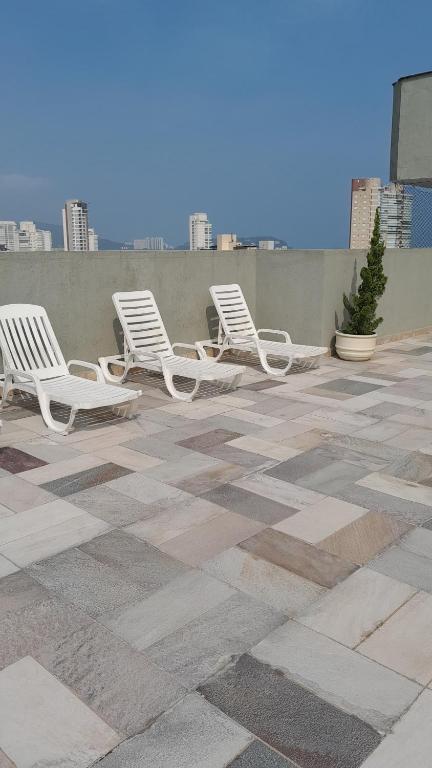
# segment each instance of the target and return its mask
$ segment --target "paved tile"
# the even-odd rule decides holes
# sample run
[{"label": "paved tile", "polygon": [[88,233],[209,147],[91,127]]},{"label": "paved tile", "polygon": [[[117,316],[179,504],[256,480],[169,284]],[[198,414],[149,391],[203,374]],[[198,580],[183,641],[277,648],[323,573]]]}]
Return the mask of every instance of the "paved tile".
[{"label": "paved tile", "polygon": [[343,528],[367,513],[367,509],[330,497],[328,497],[317,503],[309,506],[274,525],[275,529],[313,544],[317,543]]},{"label": "paved tile", "polygon": [[324,388],[331,391],[345,393],[354,396],[362,395],[381,388],[382,384],[373,384],[362,381],[355,381],[348,379],[335,379],[324,384],[313,387],[314,390],[318,390],[323,387]]},{"label": "paved tile", "polygon": [[147,766],[154,768],[220,768],[226,767],[238,753],[243,750],[253,738],[249,733],[195,693],[191,694],[157,720],[146,732],[126,741],[99,762],[98,768],[141,768]]},{"label": "paved tile", "polygon": [[341,711],[285,677],[275,670],[247,655],[241,657],[235,666],[228,668],[199,688],[209,701],[261,739],[303,768],[357,768],[380,742],[380,736],[371,727],[355,717]]},{"label": "paved tile", "polygon": [[404,603],[414,595],[415,591],[413,587],[366,568],[361,568],[324,595],[297,617],[297,621],[349,647],[353,648],[368,636]]},{"label": "paved tile", "polygon": [[158,715],[185,695],[186,691],[174,677],[156,666],[144,655],[117,638],[107,629],[93,621],[70,632],[57,644],[42,644],[37,659],[53,674],[78,695],[94,712],[119,733],[131,736],[144,730]]},{"label": "paved tile", "polygon": [[403,549],[423,557],[429,558],[432,566],[432,533],[428,529],[420,528],[413,528],[407,535],[403,537],[399,543],[399,546]]},{"label": "paved tile", "polygon": [[107,487],[112,489],[143,503],[149,505],[168,500],[177,503],[182,497],[181,490],[138,473],[132,473],[107,483]]},{"label": "paved tile", "polygon": [[45,465],[46,462],[31,455],[15,447],[0,447],[0,468],[12,474],[14,474]]},{"label": "paved tile", "polygon": [[154,514],[148,506],[137,500],[116,491],[106,485],[98,485],[79,492],[72,494],[67,497],[68,502],[116,527],[130,524]]},{"label": "paved tile", "polygon": [[369,567],[381,573],[404,582],[418,589],[432,592],[432,575],[431,562],[430,558],[419,555],[414,552],[400,546],[395,546],[385,552],[370,562]]},{"label": "paved tile", "polygon": [[220,555],[202,564],[202,569],[219,579],[281,611],[292,617],[312,603],[324,592],[324,588],[285,569],[234,546]]},{"label": "paved tile", "polygon": [[373,490],[410,501],[428,506],[432,506],[432,489],[423,484],[419,484],[381,473],[372,473],[358,481],[358,485],[367,487]]},{"label": "paved tile", "polygon": [[64,497],[113,480],[128,474],[132,471],[120,465],[108,463],[70,475],[42,484],[43,489],[60,497]]},{"label": "paved tile", "polygon": [[10,561],[4,557],[0,555],[0,579],[8,575],[17,571],[18,567]]},{"label": "paved tile", "polygon": [[128,469],[131,471],[143,471],[159,465],[163,463],[160,459],[147,455],[142,452],[134,451],[121,445],[116,445],[110,447],[99,449],[93,453],[107,461]]},{"label": "paved tile", "polygon": [[264,497],[288,506],[292,508],[301,509],[322,499],[323,495],[307,489],[301,488],[297,485],[293,484],[263,474],[257,473],[248,475],[238,480],[234,480],[232,484],[237,487]]},{"label": "paved tile", "polygon": [[54,495],[40,488],[29,483],[17,476],[0,477],[0,503],[15,512],[21,512],[33,507],[41,505],[55,499]]},{"label": "paved tile", "polygon": [[81,546],[80,550],[89,555],[103,565],[119,571],[123,578],[128,581],[143,586],[148,594],[167,584],[173,579],[189,571],[188,567],[147,543],[140,540],[126,531],[117,530],[98,537]]},{"label": "paved tile", "polygon": [[355,484],[344,487],[335,495],[341,499],[365,507],[372,511],[383,511],[394,515],[405,522],[420,525],[431,518],[431,507],[428,505],[406,500],[396,496],[374,490]]},{"label": "paved tile", "polygon": [[158,666],[171,672],[186,685],[195,687],[223,667],[234,657],[249,649],[262,638],[286,620],[286,616],[244,594],[239,593],[234,595],[180,629],[146,649],[146,655]]},{"label": "paved tile", "polygon": [[111,750],[120,740],[120,736],[32,658],[26,657],[0,671],[0,742],[8,755],[18,766],[57,765],[67,765],[73,768],[85,768]]},{"label": "paved tile", "polygon": [[182,440],[178,441],[178,445],[196,451],[200,451],[235,439],[242,436],[241,434],[224,429],[216,429]]},{"label": "paved tile", "polygon": [[[73,475],[85,470],[100,466],[106,462],[95,456],[79,454],[76,458],[59,461],[47,464],[41,467],[25,471],[19,474],[19,477],[29,483],[36,485],[42,485],[68,476]],[[75,434],[71,433],[68,437]]]},{"label": "paved tile", "polygon": [[249,518],[255,520],[271,525],[285,519],[291,514],[295,514],[298,510],[296,509],[238,487],[232,484],[224,484],[204,494],[201,498],[219,505],[233,512],[236,512]]},{"label": "paved tile", "polygon": [[261,662],[282,671],[285,676],[343,710],[358,717],[378,730],[389,730],[392,724],[417,697],[421,690],[420,686],[341,645],[337,642],[291,621],[278,628],[252,649],[250,653]]},{"label": "paved tile", "polygon": [[0,748],[0,768],[17,768],[15,763],[12,762],[4,752]]},{"label": "paved tile", "polygon": [[29,568],[28,573],[40,582],[51,591],[80,607],[90,615],[95,616],[106,611],[111,610],[143,598],[148,593],[144,587],[125,578],[125,574],[120,569],[101,563],[94,558],[77,548],[73,548],[34,565]]},{"label": "paved tile", "polygon": [[234,591],[229,587],[204,574],[192,571],[173,580],[165,587],[146,599],[121,609],[104,614],[99,617],[99,621],[139,650],[146,648],[185,625],[232,595]]},{"label": "paved tile", "polygon": [[299,452],[294,449],[279,443],[273,443],[269,441],[262,440],[253,436],[249,435],[247,436],[242,436],[229,442],[230,446],[234,447],[266,457],[282,461],[294,456]]},{"label": "paved tile", "polygon": [[430,630],[432,618],[432,595],[421,592],[413,597],[357,648],[359,652],[414,680],[425,685],[432,680],[432,640]]},{"label": "paved tile", "polygon": [[266,471],[265,474],[288,482],[295,483],[298,479],[315,471],[329,466],[333,463],[334,459],[328,451],[322,448],[314,448],[280,463],[276,466]]},{"label": "paved tile", "polygon": [[48,438],[38,437],[33,440],[17,444],[16,447],[25,452],[47,463],[54,463],[60,461],[65,461],[79,457],[79,452],[66,445],[59,445]]},{"label": "paved tile", "polygon": [[421,766],[425,768],[429,765],[432,747],[432,732],[430,726],[432,714],[432,691],[424,691],[418,699],[404,716],[394,727],[393,733],[387,736],[384,740],[365,762],[362,768],[408,768],[408,766]]},{"label": "paved tile", "polygon": [[295,768],[295,764],[280,755],[266,746],[260,741],[256,740],[245,749],[227,768]]},{"label": "paved tile", "polygon": [[400,537],[409,530],[409,526],[393,516],[378,512],[368,512],[340,530],[334,533],[319,543],[319,547],[330,553],[343,557],[350,561],[361,565],[365,563]]},{"label": "paved tile", "polygon": [[291,571],[304,578],[326,587],[332,587],[352,573],[357,568],[353,564],[304,542],[274,529],[268,528],[238,545],[243,549]]},{"label": "paved tile", "polygon": [[4,577],[0,581],[0,621],[9,612],[15,612],[35,603],[45,601],[51,597],[48,591],[39,583],[32,578],[24,571],[20,571]]},{"label": "paved tile", "polygon": [[206,560],[215,556],[224,550],[252,536],[264,528],[264,524],[247,518],[232,512],[227,512],[192,528],[188,531],[159,545],[160,549],[175,558],[192,566],[196,566]]},{"label": "paved tile", "polygon": [[226,509],[202,498],[196,498],[191,495],[189,499],[167,510],[158,513],[127,527],[127,531],[139,538],[147,541],[157,546],[183,534],[202,524],[226,513]]}]

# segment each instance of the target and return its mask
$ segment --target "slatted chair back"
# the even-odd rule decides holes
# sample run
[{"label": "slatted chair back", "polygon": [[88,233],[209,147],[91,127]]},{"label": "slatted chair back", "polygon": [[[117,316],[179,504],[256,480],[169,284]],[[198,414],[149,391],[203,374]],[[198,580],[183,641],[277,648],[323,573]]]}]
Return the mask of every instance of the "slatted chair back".
[{"label": "slatted chair back", "polygon": [[0,347],[2,352],[4,367],[34,373],[40,379],[48,379],[69,374],[66,364],[45,309],[37,305],[23,304],[11,304],[0,307]]},{"label": "slatted chair back", "polygon": [[238,284],[231,284],[229,285],[219,285],[210,287],[210,292],[215,306],[217,310],[224,335],[235,339],[236,336],[245,338],[249,337],[254,338],[258,335],[242,291]]},{"label": "slatted chair back", "polygon": [[113,295],[113,301],[124,332],[125,342],[125,351],[134,351],[139,354],[156,353],[164,357],[173,355],[172,347],[154,297],[150,290],[142,291],[118,292]]}]

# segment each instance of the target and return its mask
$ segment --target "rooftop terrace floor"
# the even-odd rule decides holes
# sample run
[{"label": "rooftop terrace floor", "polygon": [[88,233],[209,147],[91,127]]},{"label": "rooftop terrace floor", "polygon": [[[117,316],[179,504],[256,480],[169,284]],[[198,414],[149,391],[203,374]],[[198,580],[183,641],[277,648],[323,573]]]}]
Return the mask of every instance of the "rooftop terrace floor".
[{"label": "rooftop terrace floor", "polygon": [[40,766],[123,768],[357,768],[426,768],[432,762],[432,337],[418,337],[381,347],[368,364],[350,364],[326,357],[318,369],[292,373],[282,380],[270,379],[249,365],[240,389],[227,395],[211,388],[191,404],[172,402],[156,374],[131,384],[145,390],[132,421],[106,413],[79,416],[76,430],[66,437],[47,432],[34,402],[17,397],[4,414],[0,447],[0,768]]}]

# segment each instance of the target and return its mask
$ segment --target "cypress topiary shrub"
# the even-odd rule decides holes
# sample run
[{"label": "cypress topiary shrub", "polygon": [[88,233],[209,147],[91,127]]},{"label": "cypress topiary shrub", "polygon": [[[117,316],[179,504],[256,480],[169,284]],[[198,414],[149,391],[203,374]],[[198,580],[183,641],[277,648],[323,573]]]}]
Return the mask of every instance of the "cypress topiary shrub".
[{"label": "cypress topiary shrub", "polygon": [[384,319],[376,316],[378,299],[383,295],[387,281],[383,268],[383,258],[385,246],[380,233],[380,213],[378,207],[375,214],[374,227],[369,250],[367,254],[367,265],[362,268],[360,272],[361,282],[356,293],[349,298],[344,293],[343,302],[350,318],[344,325],[342,329],[344,333],[356,335],[372,335]]}]

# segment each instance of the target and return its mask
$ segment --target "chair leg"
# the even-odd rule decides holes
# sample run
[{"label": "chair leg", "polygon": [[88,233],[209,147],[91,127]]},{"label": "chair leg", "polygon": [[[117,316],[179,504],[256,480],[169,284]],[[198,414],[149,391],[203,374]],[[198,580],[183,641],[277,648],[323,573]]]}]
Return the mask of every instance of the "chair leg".
[{"label": "chair leg", "polygon": [[69,431],[71,431],[74,420],[76,415],[77,409],[73,407],[71,409],[69,419],[66,424],[53,419],[50,408],[50,398],[44,394],[39,396],[39,401],[42,417],[47,427],[53,431],[59,434],[67,435]]},{"label": "chair leg", "polygon": [[241,372],[240,374],[236,374],[233,378],[230,383],[229,389],[232,390],[236,390],[239,385],[243,375]]},{"label": "chair leg", "polygon": [[173,380],[173,376],[166,368],[163,372],[165,383],[168,391],[173,398],[181,401],[188,402],[192,401],[199,388],[201,382],[197,380],[195,381],[195,385],[192,391],[188,393],[179,391],[175,386]]},{"label": "chair leg", "polygon": [[280,377],[285,375],[291,368],[294,360],[293,356],[289,358],[288,363],[284,368],[275,368],[269,365],[267,358],[269,356],[258,347],[258,353],[261,364],[265,372],[272,376],[276,376]]},{"label": "chair leg", "polygon": [[[106,381],[112,383],[122,383],[126,380],[129,369],[128,364],[121,360],[110,361],[109,359],[105,358],[99,358],[99,364],[102,370],[105,380]],[[112,362],[120,367],[124,368],[123,374],[116,375],[111,372],[109,368],[109,362]]]},{"label": "chair leg", "polygon": [[8,395],[13,387],[13,377],[6,375],[3,382],[3,386],[2,397],[0,405],[0,410],[4,410],[3,409],[7,402]]}]

